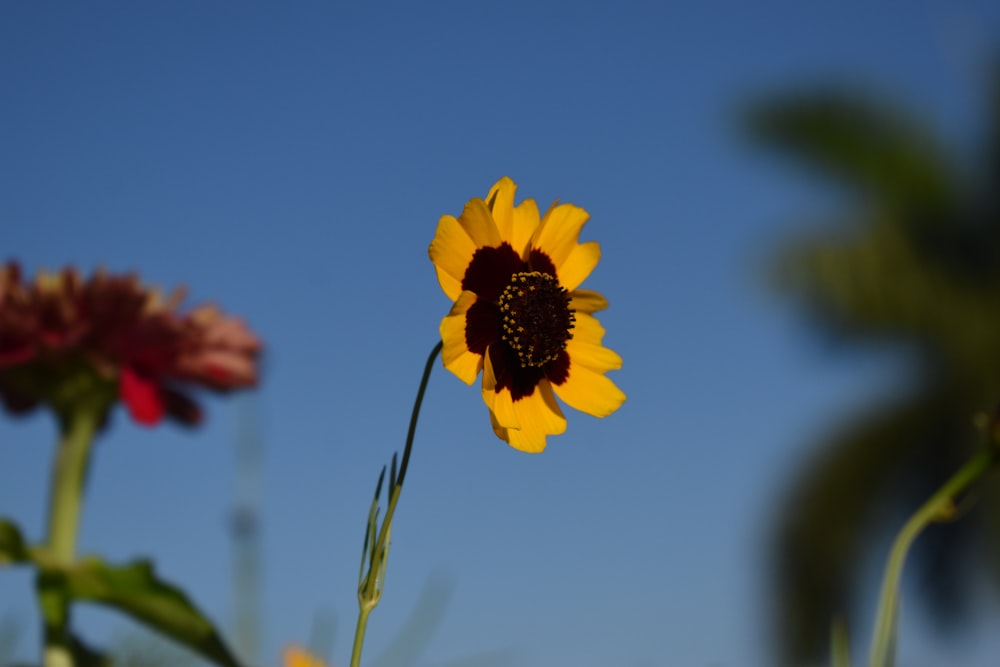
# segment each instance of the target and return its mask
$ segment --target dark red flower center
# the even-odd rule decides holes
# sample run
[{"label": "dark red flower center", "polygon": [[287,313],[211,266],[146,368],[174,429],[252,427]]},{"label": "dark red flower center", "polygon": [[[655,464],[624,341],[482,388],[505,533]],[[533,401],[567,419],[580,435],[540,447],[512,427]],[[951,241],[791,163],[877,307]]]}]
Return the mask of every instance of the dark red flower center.
[{"label": "dark red flower center", "polygon": [[501,313],[503,332],[502,339],[516,353],[522,368],[543,366],[556,360],[570,338],[575,319],[567,290],[561,286],[553,276],[539,271],[514,273],[500,296],[498,304]]},{"label": "dark red flower center", "polygon": [[[474,292],[478,298],[467,311],[465,335],[467,348],[475,354],[488,355],[496,380],[495,392],[508,389],[515,401],[532,395],[543,377],[557,387],[568,379],[570,360],[565,348],[576,318],[569,306],[569,295],[558,284],[554,263],[546,253],[536,248],[529,251],[526,261],[506,242],[497,247],[484,247],[477,249],[463,278],[462,289]],[[515,341],[507,332],[507,326],[518,337]]]}]

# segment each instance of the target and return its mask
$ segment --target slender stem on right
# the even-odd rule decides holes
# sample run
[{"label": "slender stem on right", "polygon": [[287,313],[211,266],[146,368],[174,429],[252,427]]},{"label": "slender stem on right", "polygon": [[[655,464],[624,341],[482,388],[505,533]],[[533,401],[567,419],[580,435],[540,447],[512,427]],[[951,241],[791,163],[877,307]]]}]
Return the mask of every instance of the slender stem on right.
[{"label": "slender stem on right", "polygon": [[988,471],[997,460],[994,446],[985,446],[942,486],[932,497],[913,514],[898,534],[891,549],[883,578],[870,658],[870,667],[884,667],[892,649],[898,602],[900,581],[907,554],[917,536],[931,523],[950,517],[954,510],[954,499]]},{"label": "slender stem on right", "polygon": [[[380,599],[385,570],[391,524],[408,467],[418,419],[423,399],[435,359],[443,348],[443,342],[439,340],[432,350],[425,364],[412,412],[398,474],[394,485],[389,490],[389,498],[384,516],[376,536],[372,536],[370,552],[366,551],[369,567],[367,574],[362,574],[362,580],[359,586],[359,612],[350,667],[359,667],[368,617]],[[369,516],[369,531],[374,529],[373,515]],[[366,541],[366,550],[370,547]]]}]

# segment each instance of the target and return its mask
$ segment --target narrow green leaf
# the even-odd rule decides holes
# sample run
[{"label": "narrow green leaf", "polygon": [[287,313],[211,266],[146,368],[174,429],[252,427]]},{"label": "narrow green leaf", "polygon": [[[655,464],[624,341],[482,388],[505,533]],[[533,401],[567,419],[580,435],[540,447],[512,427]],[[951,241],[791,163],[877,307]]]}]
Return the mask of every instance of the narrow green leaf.
[{"label": "narrow green leaf", "polygon": [[395,488],[397,484],[397,453],[394,452],[392,458],[391,462],[390,475],[390,479],[389,486],[390,490]]},{"label": "narrow green leaf", "polygon": [[66,580],[72,598],[96,603],[112,607],[183,644],[208,659],[224,667],[240,667],[240,663],[230,651],[213,625],[190,601],[182,590],[157,578],[152,563],[145,561],[138,561],[125,566],[111,567],[96,558],[88,558],[69,569],[59,572]]},{"label": "narrow green leaf", "polygon": [[374,497],[376,503],[380,497],[382,486],[383,485],[386,471],[386,467],[383,466],[378,479]]},{"label": "narrow green leaf", "polygon": [[28,549],[25,544],[19,527],[13,522],[9,520],[0,518],[0,565],[15,564],[26,562],[30,560]]},{"label": "narrow green leaf", "polygon": [[365,530],[359,577],[359,589],[364,588],[371,571],[371,565],[374,560],[374,549],[377,533],[378,504],[387,468],[383,466],[378,479],[375,492],[370,509]]},{"label": "narrow green leaf", "polygon": [[363,541],[363,547],[359,572],[359,586],[363,585],[365,579],[366,565],[368,562],[368,553],[370,540],[370,536],[372,529],[372,523],[370,515],[368,521],[366,524],[366,528]]}]

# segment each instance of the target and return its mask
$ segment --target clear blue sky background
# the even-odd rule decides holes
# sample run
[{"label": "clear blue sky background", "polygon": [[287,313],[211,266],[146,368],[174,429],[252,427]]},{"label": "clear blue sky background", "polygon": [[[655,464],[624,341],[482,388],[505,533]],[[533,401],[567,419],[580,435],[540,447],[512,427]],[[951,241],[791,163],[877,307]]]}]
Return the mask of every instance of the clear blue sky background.
[{"label": "clear blue sky background", "polygon": [[[192,303],[211,300],[246,318],[268,345],[262,388],[252,400],[207,400],[208,422],[198,431],[136,427],[120,411],[97,449],[81,533],[81,549],[122,561],[147,554],[226,628],[233,618],[230,544],[225,521],[235,497],[234,444],[240,420],[251,415],[266,442],[262,483],[265,661],[276,666],[281,645],[308,641],[316,613],[325,610],[338,619],[333,661],[346,665],[356,609],[356,573],[363,522],[378,470],[401,445],[419,374],[448,305],[425,253],[440,214],[454,213],[505,174],[544,207],[558,197],[591,211],[583,238],[602,243],[603,261],[585,285],[609,296],[606,343],[625,358],[614,379],[630,396],[622,409],[604,421],[569,413],[569,428],[540,457],[517,453],[493,437],[479,393],[438,367],[432,378],[395,532],[386,594],[372,618],[366,655],[375,659],[404,624],[432,572],[454,585],[446,616],[417,664],[429,667],[487,651],[508,651],[509,664],[540,667],[769,665],[765,541],[780,492],[814,435],[893,382],[891,367],[874,360],[826,356],[788,304],[768,294],[762,273],[771,249],[806,216],[831,203],[830,193],[749,149],[734,125],[742,103],[766,92],[829,81],[861,83],[913,105],[958,141],[973,135],[983,107],[982,81],[1000,23],[1000,7],[987,2],[780,3],[532,2],[58,3],[0,0],[0,259],[17,258],[26,268],[137,269],[149,284],[190,286]],[[55,429],[47,414],[0,422],[0,511],[40,538]],[[998,648],[984,624],[967,631],[960,646],[937,644],[916,608],[907,618],[902,654],[912,665],[991,664]],[[20,656],[36,656],[34,606],[28,572],[0,570],[0,611],[23,620]],[[77,615],[85,635],[103,642],[130,626],[112,613],[87,609]]]}]

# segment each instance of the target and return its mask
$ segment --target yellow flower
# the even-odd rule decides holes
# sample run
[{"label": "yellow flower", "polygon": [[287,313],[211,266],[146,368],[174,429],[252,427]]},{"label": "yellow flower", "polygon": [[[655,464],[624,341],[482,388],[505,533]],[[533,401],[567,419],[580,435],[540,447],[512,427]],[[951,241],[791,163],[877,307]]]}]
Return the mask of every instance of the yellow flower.
[{"label": "yellow flower", "polygon": [[443,344],[442,358],[446,368],[470,385],[483,370],[482,390],[496,435],[518,450],[540,453],[546,445],[546,435],[563,433],[567,424],[555,396],[575,409],[601,418],[620,407],[626,397],[604,373],[621,367],[621,357],[601,345],[604,329],[592,314],[607,307],[606,298],[594,291],[577,289],[597,265],[601,250],[596,242],[579,243],[578,234],[590,215],[580,207],[555,202],[541,218],[535,200],[528,199],[514,206],[516,184],[505,176],[493,186],[486,199],[470,199],[460,217],[442,216],[429,250],[442,289],[454,303],[440,328]]},{"label": "yellow flower", "polygon": [[284,667],[326,667],[324,662],[303,649],[295,646],[292,646],[285,649],[283,656]]}]

